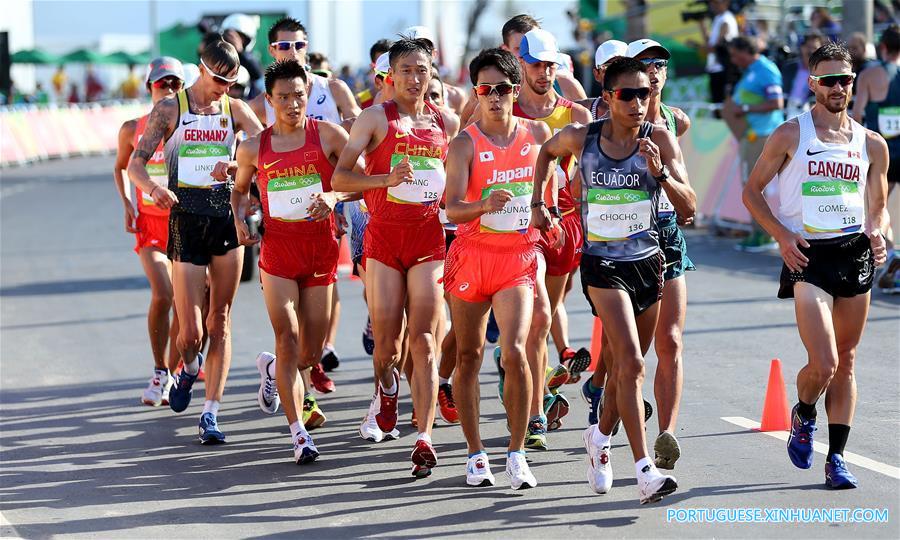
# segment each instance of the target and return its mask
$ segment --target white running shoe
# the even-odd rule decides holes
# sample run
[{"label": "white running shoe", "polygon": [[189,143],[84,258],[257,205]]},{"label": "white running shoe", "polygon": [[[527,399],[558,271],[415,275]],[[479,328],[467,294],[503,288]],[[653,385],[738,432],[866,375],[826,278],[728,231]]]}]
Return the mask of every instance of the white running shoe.
[{"label": "white running shoe", "polygon": [[293,445],[294,457],[296,464],[300,465],[310,463],[318,459],[319,453],[312,439],[308,433],[300,433],[293,441]]},{"label": "white running shoe", "polygon": [[267,414],[275,414],[280,406],[280,400],[276,384],[276,380],[268,375],[268,366],[276,361],[276,357],[272,353],[266,352],[260,352],[256,359],[257,368],[260,375],[260,384],[258,392],[258,403],[261,410]]},{"label": "white running shoe", "polygon": [[389,432],[385,433],[379,427],[376,420],[376,416],[380,411],[380,395],[376,389],[366,415],[359,426],[359,431],[361,438],[377,443],[384,440],[399,439],[399,432],[396,428]]},{"label": "white running shoe", "polygon": [[646,465],[638,476],[638,482],[640,498],[640,503],[644,504],[656,502],[662,499],[665,495],[669,495],[677,490],[677,480],[672,476],[661,474],[657,468],[653,465]]},{"label": "white running shoe", "polygon": [[163,392],[167,387],[170,378],[167,372],[158,370],[154,370],[154,374],[149,381],[148,387],[143,391],[142,398],[142,403],[149,406],[160,406],[163,401]]},{"label": "white running shoe", "polygon": [[515,490],[533,488],[537,486],[537,480],[531,472],[524,453],[514,452],[507,455],[506,469],[506,473],[510,480],[511,488]]},{"label": "white running shoe", "polygon": [[483,487],[495,485],[495,479],[490,469],[490,465],[488,456],[484,451],[468,458],[466,466],[466,483],[470,486]]},{"label": "white running shoe", "polygon": [[595,493],[604,494],[610,490],[613,480],[613,473],[610,461],[610,447],[609,440],[604,444],[601,445],[598,440],[599,431],[596,425],[592,425],[583,431],[582,437],[587,454],[588,461],[587,478],[591,488]]},{"label": "white running shoe", "polygon": [[171,389],[175,382],[175,377],[172,375],[167,373],[166,381],[164,385],[163,384],[162,402],[161,402],[163,406],[168,406],[169,404],[168,396]]}]

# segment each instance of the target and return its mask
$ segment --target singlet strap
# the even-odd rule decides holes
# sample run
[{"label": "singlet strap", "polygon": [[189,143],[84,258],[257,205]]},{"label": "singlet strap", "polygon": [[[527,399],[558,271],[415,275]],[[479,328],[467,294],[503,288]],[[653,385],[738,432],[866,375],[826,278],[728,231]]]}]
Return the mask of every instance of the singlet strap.
[{"label": "singlet strap", "polygon": [[187,94],[187,89],[177,92],[177,99],[179,107],[179,117],[190,110],[189,109]]},{"label": "singlet strap", "polygon": [[667,127],[673,134],[677,135],[677,123],[672,109],[663,103],[660,104],[661,111],[666,120]]}]

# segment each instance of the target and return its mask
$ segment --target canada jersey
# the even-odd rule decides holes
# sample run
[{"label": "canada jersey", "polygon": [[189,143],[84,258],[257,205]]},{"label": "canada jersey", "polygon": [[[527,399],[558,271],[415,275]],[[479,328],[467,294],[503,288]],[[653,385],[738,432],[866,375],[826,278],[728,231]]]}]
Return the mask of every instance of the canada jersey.
[{"label": "canada jersey", "polygon": [[400,222],[414,223],[432,219],[438,221],[439,203],[443,196],[445,181],[444,163],[449,145],[444,129],[442,114],[429,103],[425,104],[433,119],[433,127],[407,129],[402,126],[396,103],[392,100],[382,104],[388,123],[388,129],[383,141],[365,157],[367,175],[389,174],[395,165],[407,157],[414,169],[414,180],[394,187],[384,188],[375,188],[364,191],[364,202],[370,213],[372,222],[383,221],[395,223]]},{"label": "canada jersey", "polygon": [[[166,165],[162,140],[154,152],[147,162],[145,168],[152,181],[159,185],[164,186],[168,185]],[[155,204],[150,194],[144,192],[135,186],[137,209],[139,214],[162,216],[169,216],[169,210],[161,208]],[[144,133],[149,115],[149,114],[137,119],[133,141],[133,148],[137,148],[140,140]]]},{"label": "canada jersey", "polygon": [[312,222],[308,209],[317,194],[332,191],[331,180],[334,170],[321,145],[318,121],[306,118],[304,146],[279,153],[272,149],[272,126],[261,131],[257,168],[257,181],[263,213],[263,220],[266,234],[293,233],[307,234],[316,233],[330,234],[333,229],[333,212],[326,220]]},{"label": "canada jersey", "polygon": [[788,164],[777,176],[780,200],[779,219],[786,228],[809,239],[826,239],[863,231],[865,227],[865,189],[869,166],[866,144],[866,129],[851,119],[852,137],[848,144],[824,143],[818,139],[810,111],[797,116],[800,129],[799,141],[795,154]]},{"label": "canada jersey", "polygon": [[512,192],[513,198],[499,211],[484,214],[477,219],[458,225],[457,237],[476,240],[480,243],[508,247],[518,244],[525,245],[534,244],[540,235],[530,224],[534,169],[540,147],[533,136],[532,125],[535,121],[518,118],[514,140],[506,147],[497,146],[490,142],[475,123],[464,129],[474,145],[465,202],[473,202],[485,199],[495,190],[504,189]]},{"label": "canada jersey", "polygon": [[[521,109],[516,100],[513,105],[513,114],[517,117],[544,122],[550,128],[552,136],[572,123],[572,111],[574,103],[564,98],[559,97],[552,112],[547,116],[540,118],[533,118]],[[561,160],[557,167],[557,174],[559,178],[558,209],[565,214],[576,207],[569,185],[575,174],[575,159],[572,155]]]},{"label": "canada jersey", "polygon": [[233,160],[236,143],[234,125],[228,96],[223,96],[220,101],[220,112],[215,114],[196,114],[190,111],[186,90],[177,93],[179,114],[174,132],[164,144],[169,189],[175,193],[179,201],[173,207],[174,211],[217,217],[228,217],[231,211],[230,198],[232,184],[214,179],[211,174],[217,162]]}]

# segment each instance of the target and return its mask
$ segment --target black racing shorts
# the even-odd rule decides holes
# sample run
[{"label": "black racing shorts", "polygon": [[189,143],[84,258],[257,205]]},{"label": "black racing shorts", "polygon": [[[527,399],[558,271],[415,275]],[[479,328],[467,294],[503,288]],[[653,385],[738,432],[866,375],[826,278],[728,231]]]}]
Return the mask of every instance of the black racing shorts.
[{"label": "black racing shorts", "polygon": [[687,271],[694,271],[696,268],[687,253],[687,246],[685,238],[675,219],[673,219],[669,222],[660,224],[659,232],[660,234],[660,243],[664,253],[665,259],[664,280],[667,281],[681,277]]},{"label": "black racing shorts", "polygon": [[663,276],[664,256],[661,251],[651,256],[637,261],[615,261],[583,253],[580,265],[580,272],[583,291],[590,305],[594,316],[599,316],[596,308],[593,304],[588,293],[588,287],[623,290],[628,293],[636,317],[651,307],[661,299],[663,290]]},{"label": "black racing shorts", "polygon": [[805,282],[820,288],[833,297],[851,297],[867,293],[872,289],[874,274],[874,258],[869,238],[864,234],[858,233],[824,240],[808,240],[810,248],[799,248],[809,259],[808,265],[799,272],[791,272],[785,264],[782,268],[778,298],[794,298],[794,283]]},{"label": "black racing shorts", "polygon": [[202,266],[209,265],[213,256],[223,256],[229,251],[239,247],[232,214],[222,217],[207,216],[189,213],[171,212],[169,219],[169,236],[167,254],[169,259],[176,262],[182,262]]}]

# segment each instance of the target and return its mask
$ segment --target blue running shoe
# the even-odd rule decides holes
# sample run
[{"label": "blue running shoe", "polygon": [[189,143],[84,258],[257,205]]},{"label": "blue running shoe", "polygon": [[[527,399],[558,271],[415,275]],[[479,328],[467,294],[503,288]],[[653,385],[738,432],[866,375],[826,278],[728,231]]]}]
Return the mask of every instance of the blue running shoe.
[{"label": "blue running shoe", "polygon": [[488,323],[486,329],[485,336],[487,341],[493,344],[496,344],[499,338],[499,334],[500,332],[494,315],[493,310],[490,310]]},{"label": "blue running shoe", "polygon": [[[171,388],[169,394],[169,403],[170,407],[174,412],[179,413],[183,411],[189,406],[192,395],[192,387],[200,374],[189,375],[183,367],[181,371],[177,376],[175,384]],[[198,353],[197,358],[201,368],[204,360],[202,353]]]},{"label": "blue running shoe", "polygon": [[199,437],[201,444],[221,444],[225,443],[225,436],[218,428],[216,417],[211,413],[203,413],[201,416],[199,426]]},{"label": "blue running shoe", "polygon": [[589,378],[582,386],[581,394],[584,400],[589,406],[589,412],[588,417],[589,425],[596,425],[599,421],[599,411],[601,406],[603,393],[603,388],[601,388],[595,392],[592,392],[590,388],[591,380]]},{"label": "blue running shoe", "polygon": [[855,476],[847,470],[843,457],[839,454],[833,454],[825,465],[825,484],[828,489],[854,489],[858,487],[858,482]]},{"label": "blue running shoe", "polygon": [[374,354],[375,345],[374,336],[370,317],[369,319],[368,317],[366,326],[362,334],[362,342],[365,352],[370,355]]},{"label": "blue running shoe", "polygon": [[498,396],[502,404],[503,402],[504,388],[505,372],[502,366],[501,359],[501,349],[498,345],[494,350],[493,354],[493,358],[499,375],[498,388]]},{"label": "blue running shoe", "polygon": [[815,419],[806,420],[801,417],[798,410],[798,405],[794,405],[791,414],[791,428],[787,443],[787,448],[788,454],[793,464],[797,467],[803,469],[810,469],[813,463],[813,434],[816,430]]}]

